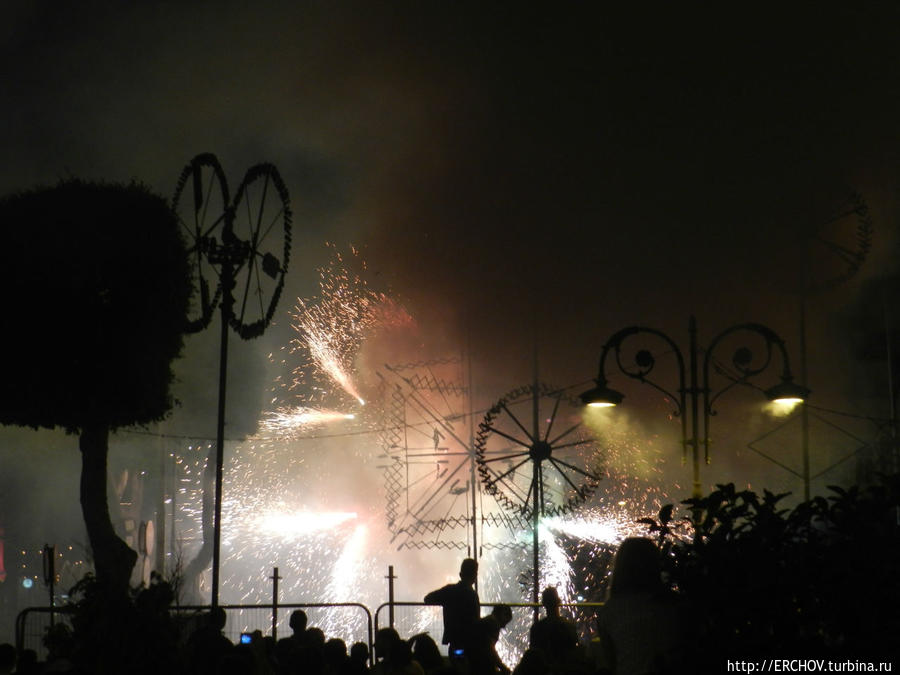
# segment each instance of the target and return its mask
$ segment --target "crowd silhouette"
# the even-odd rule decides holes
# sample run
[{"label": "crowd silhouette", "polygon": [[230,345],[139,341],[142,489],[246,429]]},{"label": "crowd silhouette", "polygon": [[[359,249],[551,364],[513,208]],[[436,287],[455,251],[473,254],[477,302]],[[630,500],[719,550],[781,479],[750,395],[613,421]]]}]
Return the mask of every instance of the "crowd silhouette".
[{"label": "crowd silhouette", "polygon": [[348,645],[341,636],[328,636],[320,627],[310,626],[307,615],[301,608],[292,612],[289,623],[291,634],[278,640],[256,629],[233,643],[224,633],[227,615],[221,607],[213,608],[188,627],[167,612],[167,591],[153,586],[139,593],[131,615],[110,613],[102,630],[111,631],[105,641],[86,639],[95,635],[97,603],[90,605],[86,616],[71,616],[71,626],[59,621],[45,638],[49,656],[41,663],[32,649],[17,654],[12,644],[0,644],[0,674],[39,675],[54,673],[97,674],[116,673],[192,675],[616,675],[706,672],[714,660],[702,655],[716,647],[709,644],[700,651],[688,631],[700,623],[696,608],[666,582],[665,558],[655,540],[634,537],[623,540],[615,555],[603,605],[593,608],[589,631],[582,612],[579,630],[568,616],[556,588],[547,587],[541,595],[542,615],[524,630],[520,621],[513,628],[523,638],[527,629],[527,647],[516,664],[504,662],[497,650],[498,642],[514,616],[511,606],[497,603],[483,616],[476,589],[477,563],[469,558],[461,563],[458,581],[426,594],[423,603],[442,606],[445,654],[428,632],[402,637],[393,626],[376,630],[371,647],[363,641]]},{"label": "crowd silhouette", "polygon": [[[514,617],[510,605],[495,604],[484,617],[475,586],[478,569],[477,561],[465,558],[459,568],[459,582],[446,585],[425,595],[424,604],[441,605],[443,617],[442,643],[447,647],[445,654],[430,634],[421,633],[404,638],[392,627],[379,628],[374,635],[371,654],[365,641],[348,645],[341,636],[327,636],[322,629],[310,625],[304,609],[293,610],[289,623],[292,634],[277,640],[257,629],[232,642],[224,633],[228,616],[224,608],[216,607],[201,616],[189,629],[177,624],[154,602],[167,599],[166,592],[152,586],[135,604],[156,620],[147,623],[144,661],[115,671],[115,659],[85,658],[77,636],[62,622],[45,639],[49,652],[46,661],[38,663],[35,652],[29,649],[20,654],[9,644],[0,645],[0,674],[88,673],[113,672],[166,673],[189,675],[514,675],[616,673],[638,672],[625,669],[629,662],[621,657],[618,664],[608,654],[617,653],[610,642],[604,650],[580,641],[573,623],[561,615],[561,601],[555,588],[546,588],[541,596],[545,614],[530,627],[528,646],[519,663],[506,664],[497,652],[498,639]],[[609,619],[602,619],[600,635],[613,642],[623,639],[620,633],[608,629]],[[643,540],[654,552],[656,546],[648,540]],[[109,644],[111,654],[117,645]]]}]

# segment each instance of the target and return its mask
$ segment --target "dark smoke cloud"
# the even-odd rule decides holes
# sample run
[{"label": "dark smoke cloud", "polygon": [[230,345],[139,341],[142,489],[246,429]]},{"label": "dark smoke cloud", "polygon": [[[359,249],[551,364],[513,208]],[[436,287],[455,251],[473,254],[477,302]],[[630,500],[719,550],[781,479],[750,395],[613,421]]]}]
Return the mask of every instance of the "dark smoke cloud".
[{"label": "dark smoke cloud", "polygon": [[[396,297],[418,321],[415,343],[472,348],[479,407],[531,379],[536,342],[541,378],[566,386],[593,378],[602,343],[613,331],[634,322],[659,327],[686,344],[688,315],[697,313],[702,341],[734,322],[761,321],[781,332],[795,355],[799,336],[795,279],[810,237],[852,186],[865,195],[877,227],[873,251],[857,278],[809,301],[809,382],[822,404],[862,412],[854,400],[856,355],[845,345],[843,311],[860,297],[863,282],[889,270],[896,241],[899,96],[895,84],[897,10],[860,5],[816,14],[781,7],[777,15],[659,9],[651,16],[604,8],[599,17],[577,9],[511,10],[479,3],[71,3],[13,3],[0,30],[1,192],[74,176],[121,181],[136,177],[168,197],[184,164],[199,151],[217,153],[234,190],[249,165],[272,160],[282,172],[296,213],[292,265],[276,325],[251,344],[232,339],[228,409],[235,435],[248,433],[268,399],[273,373],[268,356],[288,343],[291,299],[317,293],[316,269],[331,256],[325,241],[361,246],[375,287]],[[2,430],[2,475],[25,475],[8,495],[34,494],[45,532],[61,508],[73,513],[72,532],[79,528],[72,482],[78,453],[72,438],[54,439],[54,451],[24,452],[23,442],[43,449],[45,434]],[[205,334],[190,338],[178,369],[180,406],[167,427],[175,434],[213,435],[219,320]],[[753,478],[780,484],[780,473],[717,450],[717,477],[728,479],[751,465]],[[634,412],[634,424],[654,424],[649,433],[672,434],[669,421],[654,422]],[[405,359],[400,341],[377,352],[378,360]],[[723,438],[718,447],[743,448],[744,440]],[[665,414],[664,406],[647,394],[652,413]],[[747,412],[754,430],[767,422]],[[731,418],[743,425],[739,405]]]}]

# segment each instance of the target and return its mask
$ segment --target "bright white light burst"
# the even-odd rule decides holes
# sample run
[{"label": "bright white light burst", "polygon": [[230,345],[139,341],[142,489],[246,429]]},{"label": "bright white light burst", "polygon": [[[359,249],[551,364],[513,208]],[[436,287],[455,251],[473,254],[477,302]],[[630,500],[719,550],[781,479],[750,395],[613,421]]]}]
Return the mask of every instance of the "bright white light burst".
[{"label": "bright white light burst", "polygon": [[600,542],[610,544],[619,544],[628,534],[628,530],[635,528],[625,527],[625,524],[613,518],[575,517],[564,518],[553,517],[544,519],[542,525],[546,527],[548,531],[566,534],[585,541]]},{"label": "bright white light burst", "polygon": [[260,531],[275,535],[283,539],[291,538],[296,539],[302,538],[315,533],[331,530],[341,524],[357,518],[357,514],[349,512],[322,512],[300,511],[291,512],[271,511],[258,517],[256,524]]}]

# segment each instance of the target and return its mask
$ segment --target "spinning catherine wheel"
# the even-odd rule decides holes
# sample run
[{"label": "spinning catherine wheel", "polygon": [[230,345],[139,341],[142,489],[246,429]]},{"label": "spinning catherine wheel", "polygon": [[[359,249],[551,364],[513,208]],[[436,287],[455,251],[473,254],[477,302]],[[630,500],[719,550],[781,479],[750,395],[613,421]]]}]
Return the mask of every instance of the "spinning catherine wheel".
[{"label": "spinning catherine wheel", "polygon": [[496,497],[503,506],[525,518],[562,515],[574,509],[591,495],[598,485],[601,477],[602,450],[598,441],[581,422],[581,407],[575,399],[543,384],[523,386],[510,392],[497,401],[486,413],[480,425],[475,444],[479,474],[486,491]]},{"label": "spinning catherine wheel", "polygon": [[232,235],[235,239],[229,240],[227,228],[225,242],[232,245],[241,252],[235,257],[234,278],[234,307],[229,321],[233,329],[246,340],[262,334],[272,318],[282,292],[289,259],[291,242],[291,214],[288,192],[276,168],[270,164],[258,164],[248,170],[236,194],[233,210]]},{"label": "spinning catherine wheel", "polygon": [[230,200],[226,178],[218,161],[214,155],[207,153],[198,155],[184,168],[177,182],[172,207],[185,232],[188,244],[194,286],[199,294],[199,306],[195,306],[188,318],[186,332],[193,333],[201,331],[208,326],[222,295],[220,271],[209,259],[210,249],[222,236],[226,221],[230,216],[229,206]]},{"label": "spinning catherine wheel", "polygon": [[198,332],[208,326],[213,313],[224,297],[228,323],[245,340],[262,334],[270,322],[279,301],[288,267],[291,242],[291,214],[288,192],[276,168],[270,164],[258,164],[248,170],[231,205],[227,182],[221,166],[214,155],[208,153],[195,156],[180,174],[173,199],[173,208],[187,235],[194,283],[199,295],[199,304],[188,319],[187,332]]},{"label": "spinning catherine wheel", "polygon": [[836,215],[829,217],[810,238],[809,259],[807,263],[807,278],[805,282],[805,293],[813,293],[831,289],[850,279],[858,273],[870,250],[874,228],[868,207],[860,193],[854,191],[835,210]]}]

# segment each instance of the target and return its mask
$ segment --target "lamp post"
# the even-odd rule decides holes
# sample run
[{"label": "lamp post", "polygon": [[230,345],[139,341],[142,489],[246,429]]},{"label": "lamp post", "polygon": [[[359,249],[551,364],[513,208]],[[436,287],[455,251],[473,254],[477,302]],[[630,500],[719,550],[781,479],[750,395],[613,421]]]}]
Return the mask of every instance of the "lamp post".
[{"label": "lamp post", "polygon": [[[582,402],[591,407],[608,407],[617,405],[623,401],[624,395],[608,386],[605,373],[607,359],[613,352],[618,370],[626,376],[652,386],[675,402],[675,415],[681,417],[683,460],[690,447],[693,479],[692,496],[698,499],[701,495],[700,470],[700,451],[702,445],[704,462],[709,464],[709,419],[716,414],[714,407],[719,397],[737,385],[750,385],[749,380],[769,368],[776,353],[780,355],[782,367],[780,382],[764,391],[767,400],[789,404],[801,403],[809,396],[809,390],[804,386],[794,383],[784,342],[775,332],[763,325],[755,323],[744,323],[727,328],[714,337],[705,350],[698,346],[696,320],[692,315],[689,321],[689,346],[686,363],[684,354],[672,338],[657,329],[640,326],[630,326],[615,333],[605,344],[601,354],[595,387],[581,394]],[[633,363],[623,360],[622,344],[640,335],[650,336],[658,339],[671,350],[677,362],[678,388],[674,394],[650,378],[656,364],[656,357],[647,349],[641,349],[634,354]],[[763,341],[763,358],[756,359],[750,348],[743,346],[736,349],[731,359],[735,374],[727,374],[713,358],[717,348],[727,337],[742,334]],[[723,373],[731,382],[715,392],[710,387],[710,368]]]}]

